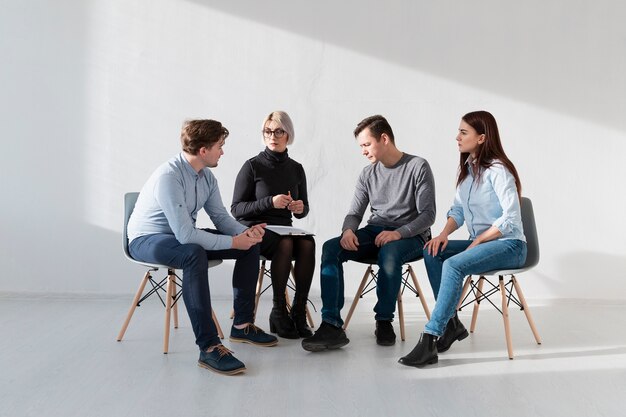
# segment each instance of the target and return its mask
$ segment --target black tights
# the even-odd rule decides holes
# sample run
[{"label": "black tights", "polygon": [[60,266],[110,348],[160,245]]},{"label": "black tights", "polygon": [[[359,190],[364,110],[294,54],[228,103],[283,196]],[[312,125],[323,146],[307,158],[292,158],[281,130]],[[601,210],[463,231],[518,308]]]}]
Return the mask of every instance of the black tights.
[{"label": "black tights", "polygon": [[311,285],[315,266],[315,241],[309,237],[300,237],[282,236],[272,253],[262,254],[271,260],[271,272],[273,293],[274,299],[284,298],[284,296],[293,260],[295,261],[294,268],[294,274],[296,290],[296,294],[294,302],[306,302]]}]

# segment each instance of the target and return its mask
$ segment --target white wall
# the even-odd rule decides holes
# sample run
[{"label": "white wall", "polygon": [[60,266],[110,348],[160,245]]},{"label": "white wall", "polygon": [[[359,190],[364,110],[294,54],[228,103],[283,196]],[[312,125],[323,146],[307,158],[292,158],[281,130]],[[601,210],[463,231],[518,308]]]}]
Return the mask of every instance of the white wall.
[{"label": "white wall", "polygon": [[[626,249],[624,216],[619,214],[625,203],[621,158],[626,152],[626,30],[622,22],[626,7],[620,2],[531,1],[514,5],[510,2],[322,1],[318,2],[138,0],[64,1],[4,0],[0,4],[0,107],[1,151],[0,260],[3,267],[0,292],[131,294],[138,283],[142,269],[125,261],[120,250],[123,192],[138,190],[155,167],[178,151],[180,122],[189,117],[216,118],[232,131],[219,167],[215,170],[227,208],[230,204],[234,179],[243,161],[261,151],[260,123],[269,110],[286,109],[295,121],[297,139],[289,154],[304,165],[309,179],[311,215],[296,225],[317,231],[318,246],[338,233],[358,172],[366,163],[354,142],[351,131],[365,115],[385,114],[394,129],[399,149],[428,158],[436,175],[438,212],[435,233],[440,229],[453,194],[458,157],[454,140],[460,116],[469,111],[486,108],[497,117],[506,150],[521,174],[525,194],[534,201],[542,248],[541,264],[523,278],[528,298],[573,298],[626,299]],[[228,295],[230,262],[212,274],[213,295]],[[351,296],[362,270],[351,267],[346,289]],[[429,287],[422,266],[418,265],[423,286]],[[316,273],[313,291],[320,291]]]}]

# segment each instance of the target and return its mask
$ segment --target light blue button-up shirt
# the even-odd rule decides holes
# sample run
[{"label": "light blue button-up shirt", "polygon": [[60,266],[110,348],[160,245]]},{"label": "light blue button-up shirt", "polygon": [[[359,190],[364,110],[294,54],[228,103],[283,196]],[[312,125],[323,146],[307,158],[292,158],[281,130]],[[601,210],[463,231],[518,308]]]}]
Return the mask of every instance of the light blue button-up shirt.
[{"label": "light blue button-up shirt", "polygon": [[[229,215],[223,204],[216,178],[207,167],[198,172],[194,171],[182,152],[157,168],[142,189],[128,224],[128,236],[129,242],[140,236],[163,233],[173,234],[181,244],[195,243],[207,250],[220,250],[232,248],[232,237],[248,229]],[[196,228],[197,213],[204,208],[214,225],[223,235],[210,233]]]},{"label": "light blue button-up shirt", "polygon": [[[466,222],[471,241],[492,226],[496,227],[502,234],[501,239],[515,239],[526,241],[523,231],[520,203],[514,176],[510,173],[506,167],[496,160],[491,167],[484,170],[479,180],[474,178],[473,171],[470,166],[469,174],[457,188],[456,195],[452,206],[447,215],[453,218],[459,228]],[[470,158],[468,158],[467,164],[471,164]]]}]

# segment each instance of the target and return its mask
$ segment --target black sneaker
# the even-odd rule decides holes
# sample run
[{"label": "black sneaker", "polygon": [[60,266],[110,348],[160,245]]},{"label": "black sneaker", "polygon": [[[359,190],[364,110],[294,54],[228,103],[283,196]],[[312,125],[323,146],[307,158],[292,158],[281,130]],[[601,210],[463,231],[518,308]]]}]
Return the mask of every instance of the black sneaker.
[{"label": "black sneaker", "polygon": [[232,351],[231,351],[221,344],[219,344],[213,348],[210,352],[205,351],[201,351],[198,363],[199,366],[224,375],[233,375],[244,372],[246,369],[244,364],[232,355]]},{"label": "black sneaker", "polygon": [[348,344],[349,340],[346,336],[345,331],[341,328],[336,327],[326,322],[323,322],[313,336],[306,338],[302,340],[302,348],[308,351],[315,352],[331,349],[338,349]]},{"label": "black sneaker", "polygon": [[391,321],[383,320],[376,320],[376,328],[375,332],[377,344],[383,346],[391,346],[395,344],[396,337]]}]

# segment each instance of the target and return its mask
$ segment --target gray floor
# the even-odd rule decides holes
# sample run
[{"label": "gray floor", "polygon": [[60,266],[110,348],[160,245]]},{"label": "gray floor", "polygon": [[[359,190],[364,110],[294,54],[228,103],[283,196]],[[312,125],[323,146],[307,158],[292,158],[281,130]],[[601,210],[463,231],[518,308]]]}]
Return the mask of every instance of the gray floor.
[{"label": "gray floor", "polygon": [[[197,354],[186,313],[181,314],[181,327],[172,332],[169,355],[161,353],[163,310],[159,303],[151,299],[138,309],[123,342],[114,340],[131,298],[91,299],[22,298],[3,295],[0,299],[0,323],[3,335],[0,345],[0,416],[392,416],[622,416],[626,414],[626,305],[618,304],[554,302],[546,306],[530,303],[544,343],[536,346],[522,312],[510,311],[516,359],[508,360],[500,315],[490,307],[482,310],[475,333],[440,357],[439,365],[419,370],[398,365],[397,359],[412,349],[426,320],[416,299],[405,300],[408,339],[389,348],[374,345],[372,295],[359,304],[348,334],[352,342],[342,350],[313,354],[301,350],[299,341],[282,340],[275,348],[261,348],[224,341],[248,367],[246,375],[223,377],[196,366]],[[229,300],[216,300],[215,307],[222,326],[228,328]],[[258,324],[266,328],[269,299],[262,299]],[[469,325],[469,312],[461,312],[461,319]],[[319,325],[319,312],[313,315]]]}]

